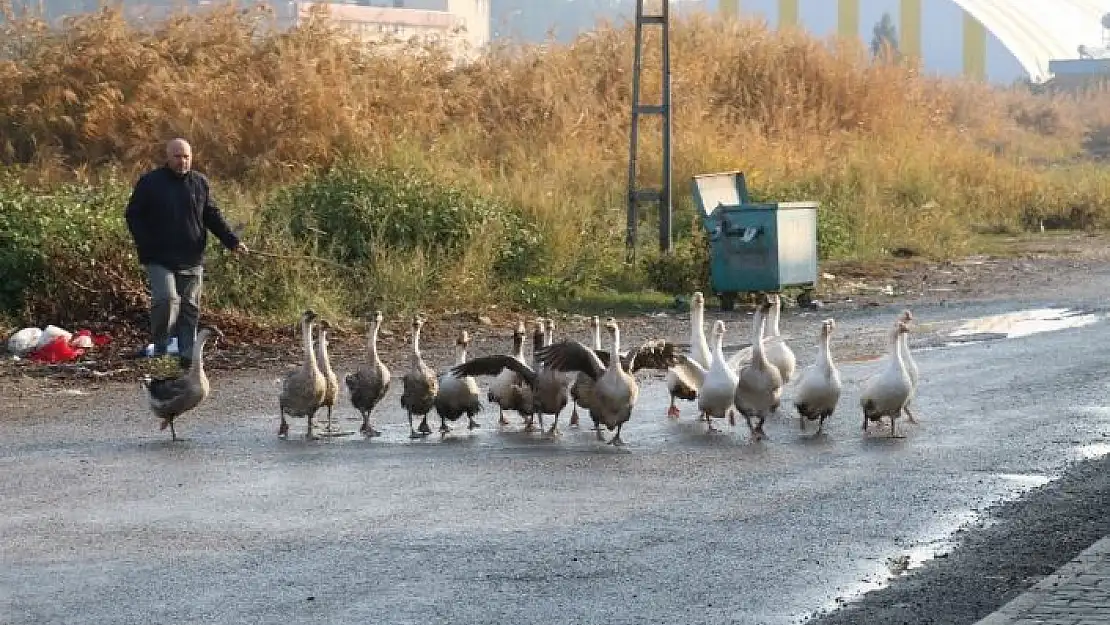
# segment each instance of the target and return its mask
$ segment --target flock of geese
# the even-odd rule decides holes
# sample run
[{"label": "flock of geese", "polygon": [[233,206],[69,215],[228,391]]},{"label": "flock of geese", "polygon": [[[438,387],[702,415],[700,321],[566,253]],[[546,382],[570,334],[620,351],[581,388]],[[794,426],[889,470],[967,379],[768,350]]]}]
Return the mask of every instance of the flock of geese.
[{"label": "flock of geese", "polygon": [[[432,434],[427,418],[433,409],[439,417],[441,434],[451,431],[447,423],[467,417],[469,430],[480,426],[474,418],[483,408],[477,377],[492,377],[485,399],[498,405],[499,424],[508,425],[506,411],[518,413],[526,431],[543,430],[545,415],[554,416],[548,434],[557,435],[559,417],[568,403],[573,405],[569,425],[578,426],[580,409],[589,415],[599,440],[604,440],[602,425],[612,433],[609,444],[622,446],[621,429],[630,419],[640,392],[634,373],[644,369],[664,370],[670,399],[667,415],[673,419],[681,416],[676,400],[694,401],[710,432],[716,430],[713,419],[726,419],[735,426],[737,412],[744,417],[753,440],[765,439],[764,422],[779,410],[786,385],[796,379],[792,400],[803,432],[808,421],[817,421],[817,434],[837,408],[843,385],[829,345],[836,323],[831,319],[822,320],[815,362],[799,372],[795,355],[779,331],[780,295],[765,295],[753,317],[750,345],[727,357],[722,350],[726,324],[716,319],[707,338],[704,329],[705,297],[698,291],[692,298],[689,353],[680,354],[674,342],[655,338],[623,353],[619,325],[613,318],[591,317],[592,345],[569,339],[554,341],[554,320],[541,318],[535,321],[531,363],[524,357],[525,323],[515,326],[510,353],[468,358],[469,334],[464,329],[456,339],[454,364],[439,375],[421,356],[420,336],[425,320],[420,314],[413,317],[409,369],[402,375],[400,404],[407,414],[412,439]],[[278,398],[280,417],[278,436],[288,437],[288,417],[307,419],[306,438],[317,438],[314,419],[322,409],[326,411],[326,432],[334,432],[333,411],[340,392],[340,380],[331,365],[327,337],[331,325],[309,309],[298,320],[304,360],[284,376]],[[895,321],[889,332],[889,355],[864,385],[860,396],[863,430],[887,416],[893,438],[897,419],[904,413],[912,424],[917,422],[909,406],[917,390],[918,370],[906,342],[912,315],[907,309]],[[204,325],[198,333],[189,369],[175,378],[143,377],[150,408],[177,441],[174,419],[205,401],[211,386],[203,365],[203,350],[210,339],[223,337],[219,329]],[[364,363],[343,377],[351,405],[362,414],[361,434],[367,437],[381,436],[370,417],[390,389],[395,377],[379,356],[377,342],[384,315],[378,310],[371,320]],[[608,350],[602,346],[601,327],[608,333]]]}]

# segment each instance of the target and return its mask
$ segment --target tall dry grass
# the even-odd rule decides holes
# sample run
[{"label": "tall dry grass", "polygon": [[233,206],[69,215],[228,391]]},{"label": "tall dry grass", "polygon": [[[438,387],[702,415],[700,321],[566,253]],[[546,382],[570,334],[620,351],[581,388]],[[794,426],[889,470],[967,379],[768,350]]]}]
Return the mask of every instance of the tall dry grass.
[{"label": "tall dry grass", "polygon": [[[166,138],[183,135],[193,143],[198,166],[224,186],[235,184],[248,200],[232,210],[246,223],[269,190],[345,158],[371,166],[386,162],[431,170],[444,181],[469,186],[521,208],[542,229],[547,256],[533,274],[573,285],[622,258],[633,40],[631,29],[602,25],[567,45],[497,46],[468,66],[452,66],[443,50],[428,43],[388,46],[354,40],[321,15],[291,31],[276,30],[268,10],[224,7],[203,14],[179,15],[142,29],[130,23],[112,6],[52,28],[37,18],[5,12],[0,55],[0,159],[43,181],[75,171],[91,176],[108,167],[129,176],[157,161]],[[1048,96],[922,76],[916,67],[873,62],[861,46],[822,41],[801,32],[773,32],[756,23],[718,21],[695,15],[672,25],[675,166],[681,235],[697,228],[688,195],[691,174],[742,168],[759,196],[782,200],[820,200],[823,255],[866,257],[903,247],[938,256],[967,252],[980,229],[1015,229],[1047,217],[1082,214],[1085,227],[1106,224],[1110,175],[1084,160],[1084,141],[1092,131],[1110,125],[1110,96]],[[499,291],[480,277],[486,259],[476,252],[468,257],[468,287],[458,289],[459,302]],[[642,173],[647,184],[660,164],[650,125],[645,131]],[[390,258],[398,267],[435,273],[426,253]],[[657,72],[645,71],[645,99],[660,89]],[[432,280],[420,297],[442,296],[444,280]],[[659,64],[649,40],[648,71]]]}]

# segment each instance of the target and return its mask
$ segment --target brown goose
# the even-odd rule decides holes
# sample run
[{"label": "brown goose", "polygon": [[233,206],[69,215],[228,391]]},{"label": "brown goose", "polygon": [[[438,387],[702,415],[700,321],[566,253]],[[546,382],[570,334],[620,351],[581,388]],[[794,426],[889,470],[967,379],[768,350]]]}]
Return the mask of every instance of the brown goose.
[{"label": "brown goose", "polygon": [[200,329],[192,349],[190,366],[183,374],[171,378],[144,376],[139,383],[147,391],[150,408],[154,414],[163,419],[159,429],[171,428],[171,440],[178,441],[174,424],[175,418],[196,407],[208,397],[210,390],[209,380],[205,373],[203,365],[203,351],[206,343],[212,335],[223,339],[222,331],[212,326],[205,326]]},{"label": "brown goose", "polygon": [[[608,318],[605,326],[610,335],[612,347],[610,353],[591,349],[577,341],[565,340],[542,348],[538,356],[545,365],[559,371],[584,373],[594,380],[593,399],[589,407],[592,416],[596,415],[599,422],[615,433],[608,443],[615,445],[624,445],[620,435],[622,427],[629,419],[638,398],[638,384],[631,373],[641,368],[665,369],[676,363],[674,344],[663,341],[651,341],[624,355],[620,354],[620,339],[618,323],[612,318]],[[599,427],[598,438],[603,438]]]},{"label": "brown goose", "polygon": [[316,360],[313,347],[313,329],[318,316],[311,308],[303,313],[299,322],[299,326],[302,336],[302,345],[304,353],[304,360],[302,364],[288,373],[283,380],[282,388],[279,397],[279,408],[281,419],[278,436],[287,436],[289,428],[286,415],[294,417],[307,417],[306,438],[316,438],[313,428],[313,418],[323,402],[327,388],[327,382]]},{"label": "brown goose", "polygon": [[[450,370],[438,377],[439,388],[435,400],[435,409],[441,420],[440,432],[445,433],[450,431],[445,420],[455,421],[465,414],[468,419],[468,430],[480,427],[474,419],[474,415],[481,411],[480,392],[476,381],[470,376],[456,376]],[[463,329],[456,342],[455,355],[455,365],[466,363],[467,348],[470,342],[469,333]]]},{"label": "brown goose", "polygon": [[381,436],[381,432],[373,427],[370,422],[370,414],[388,391],[391,380],[391,372],[381,360],[378,353],[377,342],[384,315],[380,311],[375,311],[369,332],[366,363],[353,372],[345,375],[345,382],[348,389],[351,403],[361,413],[363,420],[359,433],[369,437]]},{"label": "brown goose", "polygon": [[[427,413],[433,409],[438,389],[438,382],[435,372],[426,364],[421,355],[419,345],[420,332],[425,322],[422,316],[415,315],[412,322],[412,348],[410,369],[402,378],[403,387],[400,402],[407,412],[410,428],[410,438],[418,438],[430,434],[431,430],[427,422]],[[422,420],[418,430],[413,428],[413,415],[422,415]]]}]

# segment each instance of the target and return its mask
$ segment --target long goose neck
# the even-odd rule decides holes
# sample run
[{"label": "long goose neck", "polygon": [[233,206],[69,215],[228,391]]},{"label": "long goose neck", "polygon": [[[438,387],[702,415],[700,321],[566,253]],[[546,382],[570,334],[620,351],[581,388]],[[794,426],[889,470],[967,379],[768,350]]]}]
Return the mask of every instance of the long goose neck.
[{"label": "long goose neck", "polygon": [[823,334],[821,343],[819,345],[818,363],[820,361],[822,368],[826,371],[831,371],[833,368],[833,364],[830,351],[831,338],[831,334],[827,329]]},{"label": "long goose neck", "polygon": [[602,343],[600,325],[598,325],[593,327],[593,341],[595,350],[601,350],[603,346],[602,347]]},{"label": "long goose neck", "polygon": [[776,297],[772,304],[772,307],[770,313],[770,323],[769,336],[777,337],[780,336],[780,326],[781,300]]},{"label": "long goose neck", "polygon": [[519,334],[514,334],[513,341],[513,347],[512,356],[520,360],[523,360],[523,336]]},{"label": "long goose neck", "polygon": [[723,340],[724,334],[723,332],[716,335],[714,339],[714,348],[713,356],[717,359],[724,361],[725,357],[723,353]]},{"label": "long goose neck", "polygon": [[327,347],[327,330],[321,329],[318,336],[318,350],[317,355],[318,363],[322,371],[328,371],[330,368],[330,359]]},{"label": "long goose neck", "polygon": [[209,338],[209,334],[203,331],[194,344],[191,351],[191,360],[187,375],[194,376],[200,376],[203,372],[203,356],[205,344]]},{"label": "long goose neck", "polygon": [[902,334],[897,327],[893,330],[893,334],[890,338],[890,344],[893,364],[903,371],[906,369],[902,351],[902,342],[903,332]]},{"label": "long goose neck", "polygon": [[704,331],[703,327],[704,321],[704,309],[702,305],[695,305],[691,311],[691,325],[690,334],[692,346],[697,346],[700,342],[704,341]]},{"label": "long goose neck", "polygon": [[765,315],[762,309],[757,309],[753,323],[752,335],[753,355],[753,361],[761,363],[765,366],[769,364],[765,354],[763,343]]},{"label": "long goose neck", "polygon": [[612,331],[612,352],[610,355],[610,367],[614,366],[623,371],[623,368],[620,357],[620,349],[621,345],[620,340],[620,332],[619,327],[614,327]]},{"label": "long goose neck", "polygon": [[421,325],[416,325],[413,330],[412,345],[411,359],[414,366],[418,366],[423,363],[419,345],[421,328]]},{"label": "long goose neck", "polygon": [[368,357],[371,362],[379,361],[379,357],[377,345],[380,327],[381,323],[376,320],[372,323],[368,339],[367,350]]},{"label": "long goose neck", "polygon": [[309,370],[316,374],[321,373],[316,360],[312,337],[314,325],[316,325],[312,322],[307,322],[302,327],[302,339],[305,356],[305,364]]},{"label": "long goose neck", "polygon": [[542,332],[535,332],[533,335],[533,367],[538,369],[541,364],[537,354],[543,349],[545,341],[545,334]]},{"label": "long goose neck", "polygon": [[465,363],[467,354],[467,346],[461,343],[457,343],[455,349],[455,364],[460,365]]}]

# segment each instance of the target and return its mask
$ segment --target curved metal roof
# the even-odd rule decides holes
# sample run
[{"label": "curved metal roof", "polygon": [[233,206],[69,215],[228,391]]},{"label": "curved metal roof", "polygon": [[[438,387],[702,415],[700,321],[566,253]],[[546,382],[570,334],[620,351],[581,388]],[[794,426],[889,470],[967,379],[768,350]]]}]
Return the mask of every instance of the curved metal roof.
[{"label": "curved metal roof", "polygon": [[1077,58],[1079,45],[1102,47],[1101,17],[1110,11],[1110,0],[951,0],[981,23],[1014,55],[1033,81],[1041,82],[1050,78],[1049,63],[1050,59],[1066,59]]}]

